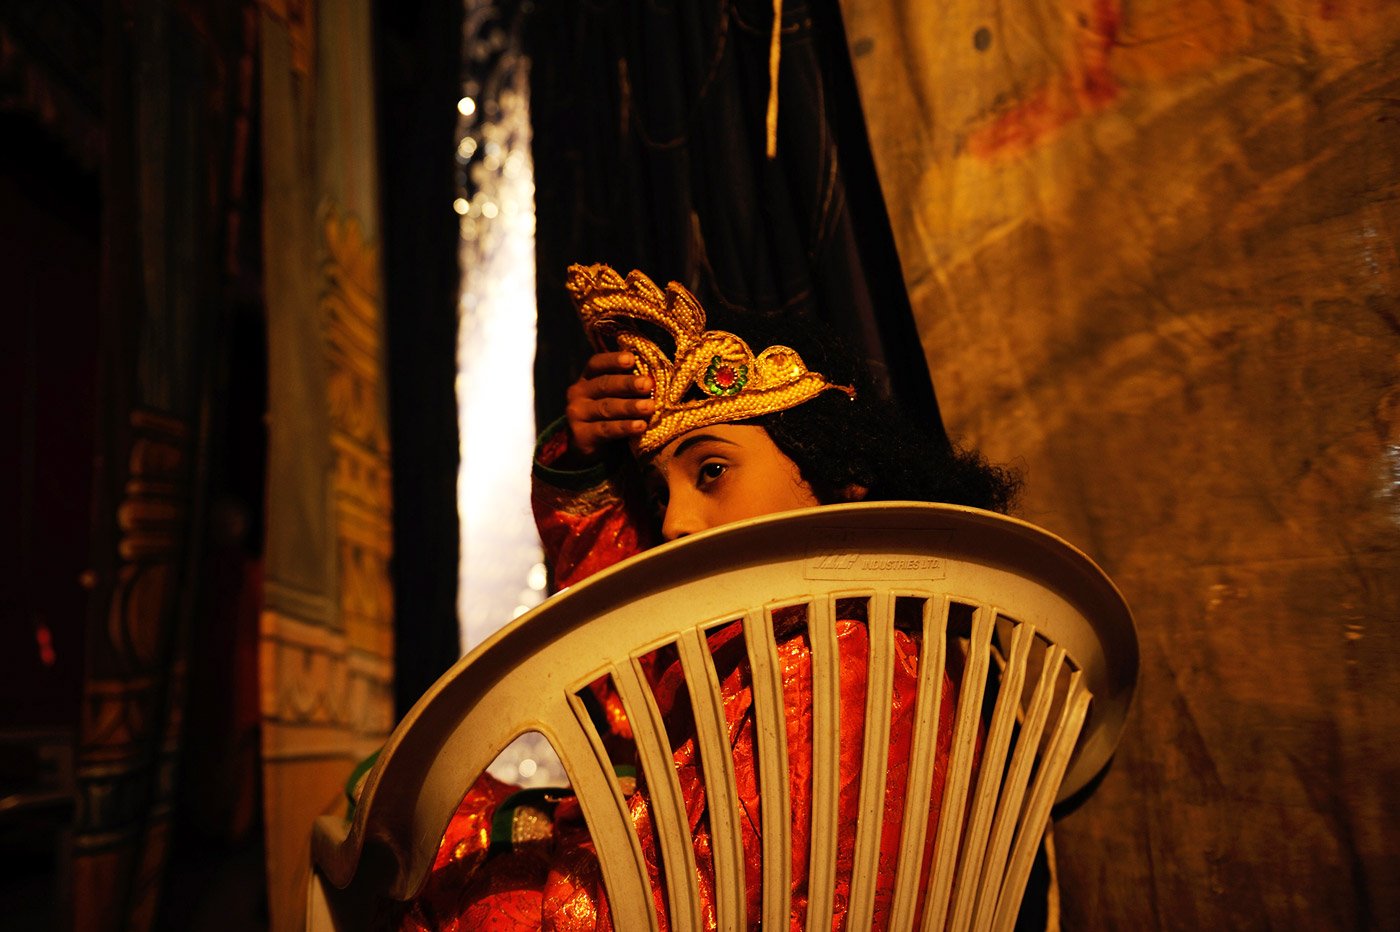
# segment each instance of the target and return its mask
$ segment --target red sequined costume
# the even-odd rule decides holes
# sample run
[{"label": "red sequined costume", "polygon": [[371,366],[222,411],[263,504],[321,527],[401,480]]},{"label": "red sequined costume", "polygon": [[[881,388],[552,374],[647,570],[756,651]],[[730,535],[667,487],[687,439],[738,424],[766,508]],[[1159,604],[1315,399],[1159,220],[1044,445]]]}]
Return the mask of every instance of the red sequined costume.
[{"label": "red sequined costume", "polygon": [[[600,867],[576,802],[570,796],[517,790],[484,774],[465,796],[446,833],[425,888],[399,918],[403,930],[596,930],[612,928]],[[533,497],[536,520],[559,588],[566,587],[649,546],[645,522],[631,520],[637,507],[604,472],[564,473],[548,467],[564,451],[563,433],[548,434],[537,456]],[[809,818],[811,786],[811,655],[804,628],[796,623],[785,633],[779,618],[778,643],[786,701],[791,803],[793,808],[792,927],[801,929],[805,921]],[[710,642],[720,680],[744,818],[740,820],[747,863],[746,891],[751,928],[757,926],[761,897],[758,797],[751,699],[741,626],[737,623],[712,634]],[[914,712],[919,654],[916,637],[896,630],[888,780],[874,925],[884,926],[891,897]],[[709,928],[715,928],[713,874],[703,783],[683,679],[677,664],[660,662],[652,675],[653,688],[676,748],[674,759],[691,824],[703,910]],[[836,623],[841,663],[840,699],[842,740],[838,825],[855,826],[861,761],[859,739],[864,723],[867,632],[857,620]],[[668,929],[659,853],[643,785],[631,791],[628,804],[648,862],[661,929]],[[954,704],[950,682],[945,678],[931,812],[936,814],[944,783]],[[601,682],[594,687],[601,722],[621,748],[632,737],[619,699]],[[854,832],[846,829],[838,839],[835,926],[843,928],[855,843]],[[929,847],[935,834],[930,816]]]}]

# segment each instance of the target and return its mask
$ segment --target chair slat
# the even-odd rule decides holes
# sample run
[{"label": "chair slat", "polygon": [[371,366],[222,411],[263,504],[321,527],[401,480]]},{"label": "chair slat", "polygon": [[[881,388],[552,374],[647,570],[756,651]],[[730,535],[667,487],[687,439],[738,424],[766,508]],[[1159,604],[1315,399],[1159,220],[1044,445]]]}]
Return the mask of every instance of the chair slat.
[{"label": "chair slat", "polygon": [[837,816],[840,759],[839,750],[840,697],[839,692],[839,661],[835,630],[835,601],[834,597],[815,602],[809,607],[808,628],[812,654],[812,788],[807,925],[810,929],[830,929],[835,875],[835,857],[838,833]]},{"label": "chair slat", "polygon": [[974,611],[967,656],[958,693],[956,720],[952,747],[940,816],[934,858],[921,926],[927,932],[943,929],[948,911],[954,868],[961,838],[969,786],[974,763],[977,731],[981,723],[981,709],[990,662],[990,643],[997,613],[993,607],[981,606]]},{"label": "chair slat", "polygon": [[1018,829],[1005,879],[999,895],[998,904],[992,928],[1009,932],[1013,927],[1035,855],[1048,824],[1050,812],[1086,716],[1092,696],[1082,683],[1082,671],[1076,670],[1072,673],[1063,706],[1032,788],[1024,817]]},{"label": "chair slat", "polygon": [[640,842],[633,825],[609,755],[576,688],[568,697],[579,727],[560,729],[556,748],[565,766],[598,855],[610,910],[616,927],[658,932],[659,926],[647,879],[648,873]]},{"label": "chair slat", "polygon": [[752,684],[755,752],[758,761],[762,870],[762,924],[769,928],[780,928],[789,924],[791,884],[791,837],[786,730],[783,690],[773,627],[772,609],[750,613],[745,616],[744,631]]},{"label": "chair slat", "polygon": [[914,730],[910,755],[909,773],[900,839],[900,849],[891,907],[890,928],[902,932],[913,928],[917,905],[935,769],[946,662],[946,634],[949,603],[945,598],[925,598],[922,608],[922,630]]},{"label": "chair slat", "polygon": [[643,770],[651,814],[659,843],[670,922],[676,928],[698,928],[700,919],[699,899],[694,852],[686,810],[674,766],[673,750],[654,695],[648,684],[640,656],[633,655],[632,663],[613,667],[613,679],[625,708]]},{"label": "chair slat", "polygon": [[990,827],[998,799],[1002,792],[1006,761],[1020,706],[1027,661],[1035,634],[1029,625],[1014,623],[1005,667],[1001,675],[998,694],[977,777],[977,787],[970,808],[954,883],[952,913],[948,928],[959,932],[970,927]]},{"label": "chair slat", "polygon": [[868,654],[859,800],[857,813],[856,838],[847,921],[847,926],[852,929],[869,928],[872,922],[875,891],[879,876],[879,852],[885,807],[885,794],[888,765],[893,672],[894,636],[893,622],[895,595],[889,594],[884,598],[868,598]]},{"label": "chair slat", "polygon": [[715,873],[716,916],[719,929],[734,932],[746,928],[745,877],[737,786],[720,685],[703,628],[694,628],[680,638],[677,644],[692,705],[705,785],[705,795]]},{"label": "chair slat", "polygon": [[1051,645],[1043,657],[1038,677],[1005,778],[1001,797],[990,834],[981,874],[982,878],[975,908],[975,917],[984,924],[992,919],[1003,882],[1012,841],[1021,817],[1022,805],[1038,760],[1037,752],[1054,699],[1056,679],[1065,659],[1065,649],[1058,645]]}]

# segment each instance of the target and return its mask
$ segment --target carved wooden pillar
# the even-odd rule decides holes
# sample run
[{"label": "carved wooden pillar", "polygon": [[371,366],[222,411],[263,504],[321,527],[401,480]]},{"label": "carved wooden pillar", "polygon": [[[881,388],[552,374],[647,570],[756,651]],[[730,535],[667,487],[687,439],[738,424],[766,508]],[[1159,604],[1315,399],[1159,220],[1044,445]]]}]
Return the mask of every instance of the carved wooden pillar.
[{"label": "carved wooden pillar", "polygon": [[265,588],[260,655],[264,807],[269,898],[273,932],[298,929],[303,922],[311,824],[318,815],[345,811],[344,784],[354,766],[378,748],[394,724],[392,594],[388,573],[391,540],[389,452],[383,357],[374,128],[368,2],[313,4],[280,0],[265,4],[262,17],[263,239],[269,346],[269,432]]}]

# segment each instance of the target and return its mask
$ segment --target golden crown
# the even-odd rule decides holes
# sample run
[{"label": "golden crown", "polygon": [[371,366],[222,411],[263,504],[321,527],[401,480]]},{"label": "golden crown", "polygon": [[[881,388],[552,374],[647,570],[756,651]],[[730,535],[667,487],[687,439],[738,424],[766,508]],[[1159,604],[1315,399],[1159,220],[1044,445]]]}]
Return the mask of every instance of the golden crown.
[{"label": "golden crown", "polygon": [[[635,354],[637,374],[652,378],[655,410],[644,433],[632,443],[637,454],[651,453],[681,435],[698,427],[743,420],[796,407],[831,388],[854,397],[854,389],[830,383],[821,374],[808,370],[796,350],[778,344],[755,355],[744,340],[730,332],[705,330],[706,314],[696,299],[683,285],[672,281],[663,292],[641,271],[632,271],[625,279],[608,265],[570,266],[565,283],[593,345],[597,351],[626,350]],[[641,323],[658,327],[674,340],[673,357],[643,332]]]}]

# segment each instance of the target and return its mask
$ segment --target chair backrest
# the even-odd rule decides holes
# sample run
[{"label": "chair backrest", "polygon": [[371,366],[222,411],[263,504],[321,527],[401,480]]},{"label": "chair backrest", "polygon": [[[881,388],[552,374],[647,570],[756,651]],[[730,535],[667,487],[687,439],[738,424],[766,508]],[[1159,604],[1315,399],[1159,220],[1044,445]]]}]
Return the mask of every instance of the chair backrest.
[{"label": "chair backrest", "polygon": [[810,928],[830,927],[836,841],[839,708],[835,623],[846,599],[864,601],[869,634],[867,712],[847,927],[866,928],[872,909],[885,788],[895,615],[922,628],[916,709],[898,864],[890,909],[891,927],[908,929],[916,921],[944,668],[957,668],[954,730],[922,911],[921,928],[1011,928],[1052,804],[1084,787],[1107,762],[1116,745],[1137,677],[1137,641],[1129,611],[1114,585],[1087,557],[1058,538],[1025,522],[969,508],[912,503],[873,503],[811,509],[736,524],[657,548],[575,586],[498,632],[439,680],[395,730],[365,784],[353,823],[323,817],[313,835],[317,896],[340,923],[368,913],[343,905],[373,896],[410,899],[425,881],[441,837],[465,790],[512,740],[533,730],[549,738],[567,771],[596,847],[615,925],[627,929],[657,928],[643,855],[610,759],[580,695],[598,678],[610,675],[631,723],[657,829],[672,928],[699,928],[699,896],[690,831],[665,726],[641,659],[667,644],[683,667],[705,782],[720,928],[747,928],[739,806],[718,681],[706,633],[741,620],[752,681],[762,841],[762,923],[773,929],[789,925],[791,846],[783,700],[772,617],[794,605],[805,609],[812,661],[812,793],[807,920]]}]

